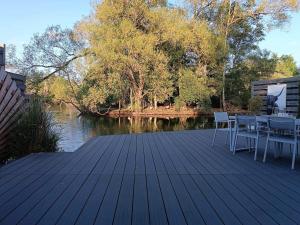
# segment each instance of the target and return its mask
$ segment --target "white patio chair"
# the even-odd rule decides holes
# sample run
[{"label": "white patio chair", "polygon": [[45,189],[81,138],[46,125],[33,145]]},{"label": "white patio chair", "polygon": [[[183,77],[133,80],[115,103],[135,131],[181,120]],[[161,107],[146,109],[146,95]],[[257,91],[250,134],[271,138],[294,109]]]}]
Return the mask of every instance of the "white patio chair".
[{"label": "white patio chair", "polygon": [[264,116],[256,116],[256,128],[257,140],[255,148],[254,160],[257,160],[257,155],[259,139],[262,136],[267,136],[268,132],[268,124],[269,120],[268,117]]},{"label": "white patio chair", "polygon": [[297,129],[295,121],[296,120],[292,118],[276,117],[270,117],[269,120],[268,125],[269,131],[267,137],[263,160],[264,164],[266,162],[267,152],[269,148],[269,142],[280,143],[284,143],[288,144],[293,147],[292,156],[292,164],[291,169],[294,169],[298,140],[297,133]]},{"label": "white patio chair", "polygon": [[[223,131],[227,132],[226,137],[226,145],[227,143],[228,136],[230,123],[229,117],[227,112],[214,112],[215,125],[215,129],[212,142],[212,147],[214,144],[217,132],[218,131]],[[225,128],[223,128],[219,126],[223,125],[225,124],[228,126]]]},{"label": "white patio chair", "polygon": [[254,140],[255,144],[255,151],[257,151],[258,142],[259,134],[256,130],[256,117],[254,116],[236,116],[236,130],[234,140],[233,150],[233,154],[235,154],[237,150],[236,146],[237,146],[238,139],[239,137],[243,137],[246,138],[247,142],[247,144],[249,140],[249,146],[248,144],[249,151],[250,152],[252,147],[251,144],[251,140]]}]

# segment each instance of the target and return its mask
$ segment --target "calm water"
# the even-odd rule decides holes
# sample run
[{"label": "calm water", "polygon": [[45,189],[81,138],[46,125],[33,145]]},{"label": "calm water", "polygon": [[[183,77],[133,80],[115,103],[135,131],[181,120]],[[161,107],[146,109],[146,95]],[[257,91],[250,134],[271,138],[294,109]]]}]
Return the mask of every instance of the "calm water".
[{"label": "calm water", "polygon": [[59,146],[62,151],[70,152],[74,151],[90,138],[96,136],[114,134],[136,133],[162,131],[173,131],[193,129],[198,129],[211,128],[213,124],[213,117],[188,117],[166,118],[150,117],[144,118],[138,117],[125,117],[115,118],[103,117],[97,118],[93,117],[79,116],[77,111],[73,109],[56,107],[50,109],[56,122],[62,138],[59,143]]}]

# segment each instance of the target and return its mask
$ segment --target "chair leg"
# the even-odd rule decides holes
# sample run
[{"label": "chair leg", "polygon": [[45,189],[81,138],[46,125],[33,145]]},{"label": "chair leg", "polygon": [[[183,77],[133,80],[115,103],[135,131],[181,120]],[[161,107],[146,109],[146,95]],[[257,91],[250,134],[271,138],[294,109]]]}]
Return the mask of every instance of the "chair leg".
[{"label": "chair leg", "polygon": [[234,156],[236,152],[236,147],[237,143],[238,135],[235,135],[234,143],[233,154]]},{"label": "chair leg", "polygon": [[216,138],[217,128],[215,128],[215,129],[212,142],[212,147],[214,145],[215,139]]},{"label": "chair leg", "polygon": [[231,131],[227,131],[229,132],[226,132],[226,140],[225,145],[229,144],[228,143],[229,133]]},{"label": "chair leg", "polygon": [[248,149],[250,152],[251,144],[251,138],[248,138]]},{"label": "chair leg", "polygon": [[257,160],[257,156],[258,146],[259,139],[258,136],[255,140],[254,138],[255,142],[255,149],[254,160],[256,161]]},{"label": "chair leg", "polygon": [[248,146],[248,150],[250,153],[251,140],[250,138],[246,138],[247,140],[247,146],[248,144],[247,148]]},{"label": "chair leg", "polygon": [[252,151],[253,145],[253,140],[254,139],[250,138],[250,153]]},{"label": "chair leg", "polygon": [[267,137],[265,148],[264,153],[263,161],[265,164],[266,161],[266,159],[268,147],[269,142],[268,144],[269,140],[269,137]]},{"label": "chair leg", "polygon": [[297,149],[297,145],[298,144],[294,143],[293,148],[293,154],[292,161],[292,165],[291,169],[293,170],[294,169],[296,154]]}]

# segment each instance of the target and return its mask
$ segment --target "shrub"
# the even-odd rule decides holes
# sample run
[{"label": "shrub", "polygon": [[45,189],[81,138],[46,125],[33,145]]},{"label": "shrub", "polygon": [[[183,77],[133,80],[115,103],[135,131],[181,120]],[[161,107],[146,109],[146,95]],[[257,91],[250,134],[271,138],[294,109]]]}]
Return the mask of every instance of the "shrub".
[{"label": "shrub", "polygon": [[253,96],[255,97],[251,97],[248,104],[248,109],[251,113],[255,114],[259,114],[261,109],[263,105],[263,101],[261,97],[259,96]]},{"label": "shrub", "polygon": [[193,104],[204,104],[209,101],[210,97],[213,93],[212,88],[208,86],[208,79],[205,74],[194,72],[190,70],[182,70],[181,69],[178,84],[179,82],[179,95],[180,99],[188,105]]},{"label": "shrub", "polygon": [[174,102],[175,108],[176,111],[180,111],[182,107],[184,107],[186,105],[184,101],[179,97],[176,97]]},{"label": "shrub", "polygon": [[10,158],[16,158],[28,154],[38,152],[54,152],[58,150],[59,135],[55,129],[55,124],[53,120],[52,113],[46,112],[45,107],[43,100],[39,97],[30,97],[29,103],[27,103],[26,108],[17,122],[17,123],[10,135],[10,143],[9,145],[11,154]]},{"label": "shrub", "polygon": [[199,101],[197,105],[198,105],[198,107],[206,112],[210,112],[212,109],[212,104],[210,99],[208,98],[206,99],[201,100],[203,101]]}]

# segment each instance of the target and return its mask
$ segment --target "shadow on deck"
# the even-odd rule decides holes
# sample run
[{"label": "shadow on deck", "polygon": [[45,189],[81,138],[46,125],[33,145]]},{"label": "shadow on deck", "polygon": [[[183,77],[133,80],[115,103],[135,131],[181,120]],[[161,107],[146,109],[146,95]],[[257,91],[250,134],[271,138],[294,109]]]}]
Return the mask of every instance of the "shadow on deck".
[{"label": "shadow on deck", "polygon": [[123,225],[130,224],[142,225],[153,224],[161,225],[168,224],[189,225],[214,224],[247,224],[251,225],[260,224],[300,224],[300,178],[299,174],[300,162],[296,161],[296,171],[290,171],[290,159],[288,155],[276,160],[270,155],[266,164],[262,164],[262,149],[259,153],[258,161],[253,161],[253,153],[245,152],[239,152],[234,157],[225,144],[224,136],[217,138],[216,145],[211,147],[212,130],[153,133],[130,135],[105,136],[94,138],[73,153],[47,153],[33,154],[16,161],[0,169],[0,224],[23,224],[27,225],[38,224],[85,224],[98,224],[102,225],[117,224]]}]

